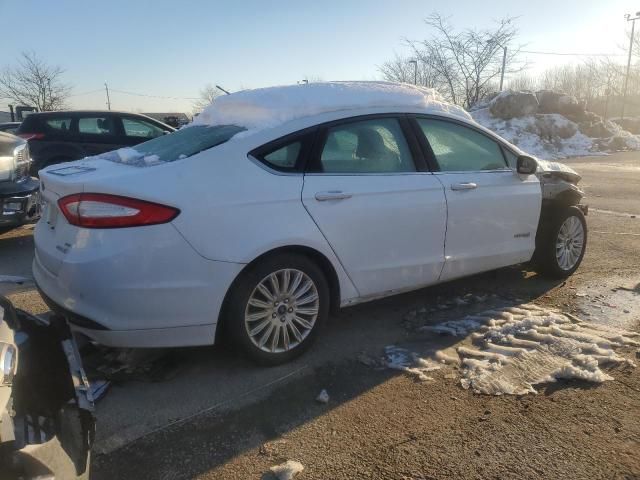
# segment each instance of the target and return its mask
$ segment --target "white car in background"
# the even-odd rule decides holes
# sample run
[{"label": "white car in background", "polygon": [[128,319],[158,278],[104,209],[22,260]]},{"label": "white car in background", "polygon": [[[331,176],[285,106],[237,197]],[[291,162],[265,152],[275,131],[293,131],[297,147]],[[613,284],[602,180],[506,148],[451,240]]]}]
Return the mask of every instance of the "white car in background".
[{"label": "white car in background", "polygon": [[463,109],[442,102],[434,91],[407,85],[373,82],[333,82],[245,91],[219,98],[188,127],[133,147],[40,171],[46,208],[35,230],[34,277],[49,307],[64,314],[75,329],[101,344],[123,347],[157,347],[213,344],[222,326],[252,358],[269,365],[292,359],[310,345],[331,308],[346,306],[501,267],[534,260],[543,272],[562,277],[574,273],[584,254],[587,233],[577,182],[580,177],[567,167],[537,161],[473,121]]}]

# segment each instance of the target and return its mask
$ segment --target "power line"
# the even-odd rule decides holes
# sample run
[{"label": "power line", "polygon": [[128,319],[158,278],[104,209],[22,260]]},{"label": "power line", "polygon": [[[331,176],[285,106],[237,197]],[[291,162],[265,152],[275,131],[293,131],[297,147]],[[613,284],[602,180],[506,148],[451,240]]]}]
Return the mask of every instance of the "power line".
[{"label": "power line", "polygon": [[110,91],[128,95],[145,97],[154,98],[168,99],[187,100],[197,100],[197,97],[184,97],[166,96],[152,95],[126,91],[110,88]]},{"label": "power line", "polygon": [[67,95],[70,97],[85,95],[93,93],[102,92],[103,89],[95,89],[97,90],[93,90],[85,92],[73,94]]},{"label": "power line", "polygon": [[545,55],[568,56],[605,56],[607,57],[612,56],[624,56],[624,54],[617,54],[595,53],[578,53],[556,52],[549,52],[535,51],[519,50],[520,53],[536,54],[541,55]]}]

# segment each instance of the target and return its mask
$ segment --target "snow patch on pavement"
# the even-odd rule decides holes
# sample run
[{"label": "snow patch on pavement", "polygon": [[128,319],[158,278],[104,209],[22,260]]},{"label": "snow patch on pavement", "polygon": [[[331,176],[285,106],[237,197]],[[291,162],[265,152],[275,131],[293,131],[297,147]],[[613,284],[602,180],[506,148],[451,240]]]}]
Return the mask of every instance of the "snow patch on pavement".
[{"label": "snow patch on pavement", "polygon": [[304,470],[304,466],[299,462],[291,460],[284,463],[270,468],[271,473],[279,480],[292,480],[296,475]]},{"label": "snow patch on pavement", "polygon": [[422,327],[418,330],[463,337],[462,341],[444,351],[438,351],[430,358],[423,358],[417,354],[396,346],[386,347],[388,367],[404,371],[421,379],[428,379],[425,373],[439,368],[444,364],[455,364],[460,361],[461,386],[480,394],[499,395],[506,394],[519,395],[536,392],[534,385],[553,382],[559,379],[577,379],[597,383],[612,380],[611,376],[602,370],[601,366],[620,365],[636,366],[633,362],[617,354],[614,349],[627,346],[640,346],[640,334],[618,328],[583,321],[571,315],[529,304],[487,311],[460,319]]},{"label": "snow patch on pavement", "polygon": [[389,368],[402,371],[412,376],[421,381],[430,381],[434,379],[426,374],[439,369],[443,366],[430,359],[422,358],[415,353],[403,348],[391,345],[385,348],[386,364]]}]

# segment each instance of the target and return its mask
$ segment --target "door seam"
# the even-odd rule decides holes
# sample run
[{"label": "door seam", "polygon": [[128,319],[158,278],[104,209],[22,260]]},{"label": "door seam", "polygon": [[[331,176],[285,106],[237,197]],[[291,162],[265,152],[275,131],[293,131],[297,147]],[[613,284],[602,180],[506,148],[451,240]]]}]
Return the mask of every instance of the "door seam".
[{"label": "door seam", "polygon": [[434,179],[435,177],[441,185],[444,198],[445,202],[445,227],[444,231],[443,252],[443,264],[439,273],[437,282],[441,281],[442,276],[446,263],[447,265],[446,245],[447,241],[448,225],[448,220],[449,214],[447,193],[444,184],[440,178],[438,178],[438,175],[434,175]]},{"label": "door seam", "polygon": [[[300,200],[303,207],[320,233],[327,243],[341,267],[347,277],[358,294],[358,297],[361,299],[362,295],[357,286],[351,277],[348,271],[345,267],[337,253],[331,243],[325,235],[321,228],[320,228],[312,214],[309,211],[307,207],[304,203],[303,196],[305,181],[306,174],[303,174],[302,187],[300,193]],[[341,291],[340,296],[342,297]],[[340,285],[337,286],[340,288]]]}]

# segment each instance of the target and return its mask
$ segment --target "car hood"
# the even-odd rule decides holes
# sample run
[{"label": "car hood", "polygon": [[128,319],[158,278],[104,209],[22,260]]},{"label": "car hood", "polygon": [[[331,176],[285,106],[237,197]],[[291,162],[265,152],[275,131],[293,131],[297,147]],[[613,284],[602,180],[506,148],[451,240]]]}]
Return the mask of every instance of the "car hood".
[{"label": "car hood", "polygon": [[565,180],[571,183],[577,184],[581,180],[581,176],[574,170],[565,164],[558,162],[537,159],[538,167],[536,174],[539,176],[552,177],[557,177]]}]

